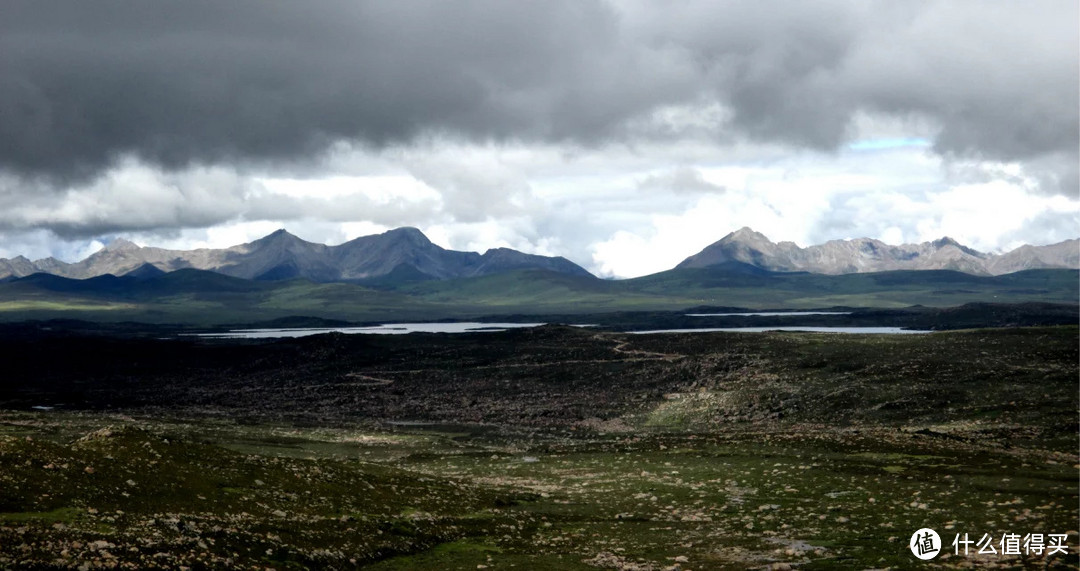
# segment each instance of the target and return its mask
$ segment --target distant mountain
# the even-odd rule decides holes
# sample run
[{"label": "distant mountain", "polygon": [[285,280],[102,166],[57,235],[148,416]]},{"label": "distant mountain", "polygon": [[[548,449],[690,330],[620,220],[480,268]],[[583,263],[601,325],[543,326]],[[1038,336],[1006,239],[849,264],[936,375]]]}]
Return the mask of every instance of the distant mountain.
[{"label": "distant mountain", "polygon": [[358,282],[419,281],[481,276],[519,269],[540,269],[573,275],[592,276],[586,270],[564,258],[532,255],[505,248],[491,249],[484,254],[447,250],[433,243],[420,231],[414,228],[400,228],[377,235],[361,237],[337,246],[329,246],[305,241],[281,229],[258,240],[224,249],[171,250],[140,246],[120,238],[83,260],[69,264],[51,258],[32,262],[21,256],[10,260],[0,258],[0,278],[45,273],[69,278],[82,279],[109,274],[117,276],[128,275],[143,278],[187,268],[207,270],[235,277],[267,281],[300,278],[318,282],[354,281]]},{"label": "distant mountain", "polygon": [[824,244],[801,248],[792,242],[773,243],[764,235],[745,227],[730,234],[680,263],[676,268],[703,268],[731,262],[739,262],[767,270],[784,272],[801,271],[831,275],[899,270],[953,270],[976,275],[999,275],[1027,269],[1080,268],[1080,240],[1074,239],[1047,246],[1023,246],[1005,254],[982,253],[962,245],[948,237],[930,242],[892,246],[875,239],[833,240]]},{"label": "distant mountain", "polygon": [[[69,264],[52,258],[31,261],[22,256],[0,260],[0,280],[42,273],[76,279],[85,279],[108,274],[146,279],[183,269],[206,270],[234,277],[264,281],[306,279],[315,282],[353,282],[376,286],[396,286],[416,282],[485,276],[519,270],[542,270],[575,276],[592,277],[588,271],[564,258],[533,255],[506,248],[494,248],[483,253],[448,250],[433,243],[419,229],[404,227],[376,235],[364,236],[336,246],[307,242],[281,229],[255,241],[222,249],[173,250],[140,246],[120,238],[81,261]],[[776,243],[748,228],[741,228],[680,263],[676,268],[698,268],[722,266],[739,274],[755,269],[779,272],[801,271],[832,275],[900,270],[953,270],[975,275],[998,275],[1031,269],[1080,269],[1080,239],[1044,246],[1025,245],[1005,254],[981,253],[946,237],[930,242],[892,246],[875,239],[835,240],[803,249],[791,242]]]},{"label": "distant mountain", "polygon": [[1060,243],[1038,247],[1025,245],[1002,255],[994,257],[988,261],[987,268],[991,274],[997,275],[1029,269],[1052,268],[1075,268],[1080,267],[1080,252],[1078,246],[1079,240],[1069,240]]},{"label": "distant mountain", "polygon": [[20,277],[43,271],[35,263],[22,256],[18,256],[11,259],[0,259],[0,277],[7,277],[9,276]]}]

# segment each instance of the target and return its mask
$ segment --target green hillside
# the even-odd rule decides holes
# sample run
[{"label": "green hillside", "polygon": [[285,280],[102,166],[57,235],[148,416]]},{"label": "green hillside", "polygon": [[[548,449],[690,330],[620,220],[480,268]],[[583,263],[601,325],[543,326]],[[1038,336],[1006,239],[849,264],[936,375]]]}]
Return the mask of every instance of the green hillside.
[{"label": "green hillside", "polygon": [[198,270],[185,270],[144,278],[106,276],[79,281],[40,274],[0,284],[0,321],[64,317],[103,321],[135,321],[205,325],[257,322],[298,315],[357,322],[465,318],[496,314],[578,314],[614,311],[671,310],[704,305],[759,309],[774,308],[806,309],[838,306],[892,308],[913,306],[948,307],[974,302],[1016,303],[1041,302],[1076,304],[1080,296],[1077,270],[1032,270],[994,277],[976,276],[952,271],[902,271],[832,276],[804,273],[775,273],[737,263],[709,268],[672,270],[635,279],[607,280],[540,270],[523,270],[482,277],[439,281],[385,283],[378,286],[341,283],[319,284],[299,279],[271,282],[246,280]]}]

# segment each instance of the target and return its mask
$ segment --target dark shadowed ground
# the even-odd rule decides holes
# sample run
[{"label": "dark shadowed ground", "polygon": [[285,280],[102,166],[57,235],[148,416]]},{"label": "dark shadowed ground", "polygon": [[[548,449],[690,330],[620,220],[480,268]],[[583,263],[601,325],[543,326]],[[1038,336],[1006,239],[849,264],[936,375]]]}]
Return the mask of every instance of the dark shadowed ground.
[{"label": "dark shadowed ground", "polygon": [[[1068,326],[964,330],[919,335],[753,334],[714,333],[637,335],[552,326],[496,333],[391,336],[331,335],[267,342],[164,340],[34,327],[0,345],[4,374],[0,394],[0,566],[234,567],[517,568],[532,569],[910,568],[917,563],[906,544],[915,529],[931,526],[945,539],[945,553],[927,565],[954,567],[1076,568],[1078,543],[1078,327]],[[1040,534],[1067,534],[1067,555],[954,555],[954,535]]]}]

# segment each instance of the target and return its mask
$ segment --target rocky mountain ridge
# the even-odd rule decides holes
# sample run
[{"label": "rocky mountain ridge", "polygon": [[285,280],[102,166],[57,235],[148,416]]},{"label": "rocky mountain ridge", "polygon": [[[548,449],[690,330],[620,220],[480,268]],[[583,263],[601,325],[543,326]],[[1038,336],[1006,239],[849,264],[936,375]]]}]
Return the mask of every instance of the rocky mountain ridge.
[{"label": "rocky mountain ridge", "polygon": [[[145,276],[187,268],[202,269],[244,279],[269,280],[301,278],[317,282],[389,280],[396,282],[483,276],[520,269],[543,269],[571,275],[592,276],[587,270],[564,258],[533,255],[506,248],[493,248],[483,254],[445,249],[431,242],[419,229],[405,227],[331,246],[305,241],[281,229],[258,240],[222,249],[173,250],[140,246],[120,237],[82,261],[68,263],[52,258],[32,261],[22,256],[0,260],[0,279],[22,277],[40,272],[69,278],[84,279],[108,274]],[[675,268],[701,268],[735,262],[770,271],[790,272],[797,271],[833,275],[900,270],[954,270],[975,275],[1000,275],[1028,269],[1080,269],[1080,240],[1075,239],[1044,246],[1025,245],[1003,254],[982,253],[947,237],[918,244],[890,245],[875,239],[832,240],[823,244],[802,248],[792,242],[774,243],[762,234],[745,227],[732,233],[679,263]]]},{"label": "rocky mountain ridge", "polygon": [[954,270],[976,275],[1000,275],[1027,269],[1063,268],[1080,269],[1080,240],[1075,239],[1044,246],[1025,245],[1003,254],[983,253],[963,245],[948,237],[918,244],[890,245],[875,239],[832,240],[822,244],[802,248],[792,242],[774,243],[762,234],[745,227],[728,235],[680,263],[676,268],[697,268],[713,266],[729,262],[740,262],[771,271],[800,271],[832,275],[900,270]]},{"label": "rocky mountain ridge", "polygon": [[447,250],[433,243],[420,231],[414,228],[398,228],[381,234],[360,237],[336,246],[307,242],[282,229],[252,242],[222,249],[171,250],[152,247],[142,247],[121,238],[81,261],[69,264],[50,258],[34,262],[20,256],[13,259],[0,259],[0,277],[21,277],[35,273],[47,273],[64,277],[82,279],[109,274],[120,276],[134,273],[168,272],[188,268],[208,270],[235,277],[260,280],[302,278],[317,282],[362,281],[392,276],[396,279],[411,281],[480,276],[519,269],[542,269],[574,275],[590,276],[589,272],[565,258],[533,255],[506,248],[491,249],[484,253]]}]

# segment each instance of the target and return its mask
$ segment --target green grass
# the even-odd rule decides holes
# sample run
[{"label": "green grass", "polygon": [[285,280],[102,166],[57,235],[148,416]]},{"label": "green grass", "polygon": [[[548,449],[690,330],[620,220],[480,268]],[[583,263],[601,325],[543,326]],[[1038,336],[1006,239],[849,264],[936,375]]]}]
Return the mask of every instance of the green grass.
[{"label": "green grass", "polygon": [[205,325],[259,321],[295,315],[355,321],[413,320],[474,317],[494,314],[577,314],[618,311],[673,310],[700,305],[803,309],[838,306],[895,308],[916,305],[944,307],[974,302],[1018,303],[1031,301],[1075,304],[1080,297],[1076,270],[1033,270],[995,277],[981,277],[944,271],[894,272],[834,276],[795,274],[742,275],[705,268],[673,270],[635,279],[611,281],[532,270],[517,271],[475,278],[400,284],[394,289],[374,289],[352,284],[317,284],[301,280],[257,282],[197,271],[176,272],[143,282],[126,282],[121,279],[16,281],[0,284],[0,320],[37,319],[61,316],[118,321],[177,322]]},{"label": "green grass", "polygon": [[[27,557],[50,561],[62,550],[72,565],[96,554],[86,546],[104,540],[111,554],[133,563],[160,552],[160,565],[223,564],[226,559],[276,568],[369,565],[373,569],[476,568],[579,569],[635,564],[659,568],[679,562],[691,569],[756,568],[774,563],[798,564],[808,569],[846,567],[906,567],[913,563],[905,541],[917,527],[934,527],[949,542],[953,533],[1064,532],[1075,529],[1078,467],[1057,454],[1030,447],[1011,451],[922,437],[914,430],[737,430],[726,433],[649,433],[570,440],[542,438],[529,445],[510,439],[461,441],[428,433],[398,434],[342,429],[243,426],[216,421],[113,419],[102,416],[20,413],[0,416],[1,421],[35,425],[36,439],[0,437],[0,565]],[[209,442],[280,440],[285,433],[292,450],[270,447],[238,454]],[[71,441],[72,432],[107,423],[113,428]],[[366,454],[387,445],[400,445],[401,455]],[[1074,556],[1050,560],[1066,567],[1077,564]],[[1020,564],[1018,559],[1000,558],[994,562]]]},{"label": "green grass", "polygon": [[0,513],[0,522],[12,523],[25,522],[71,523],[76,521],[84,512],[78,508],[68,507],[63,507],[52,510],[43,512],[18,512]]},{"label": "green grass", "polygon": [[25,299],[10,301],[0,301],[0,313],[47,312],[88,312],[119,311],[129,311],[137,308],[138,306],[131,304],[88,301],[83,301],[75,299],[53,300],[43,300]]},{"label": "green grass", "polygon": [[[195,560],[218,566],[234,552],[244,552],[243,559],[256,562],[267,556],[278,564],[311,567],[346,552],[366,562],[391,554],[419,551],[474,532],[475,522],[459,526],[454,519],[459,511],[471,513],[506,503],[514,495],[418,475],[392,467],[340,459],[315,462],[273,455],[263,456],[242,455],[180,435],[137,429],[128,424],[100,429],[70,443],[33,439],[0,439],[0,514],[0,566],[10,564],[8,549],[28,541],[33,547],[18,555],[51,560],[65,545],[71,562],[91,555],[84,547],[97,540],[125,545],[123,557],[132,559],[162,551],[169,554],[160,564],[185,564]],[[142,550],[138,538],[148,536],[162,538]]]}]

